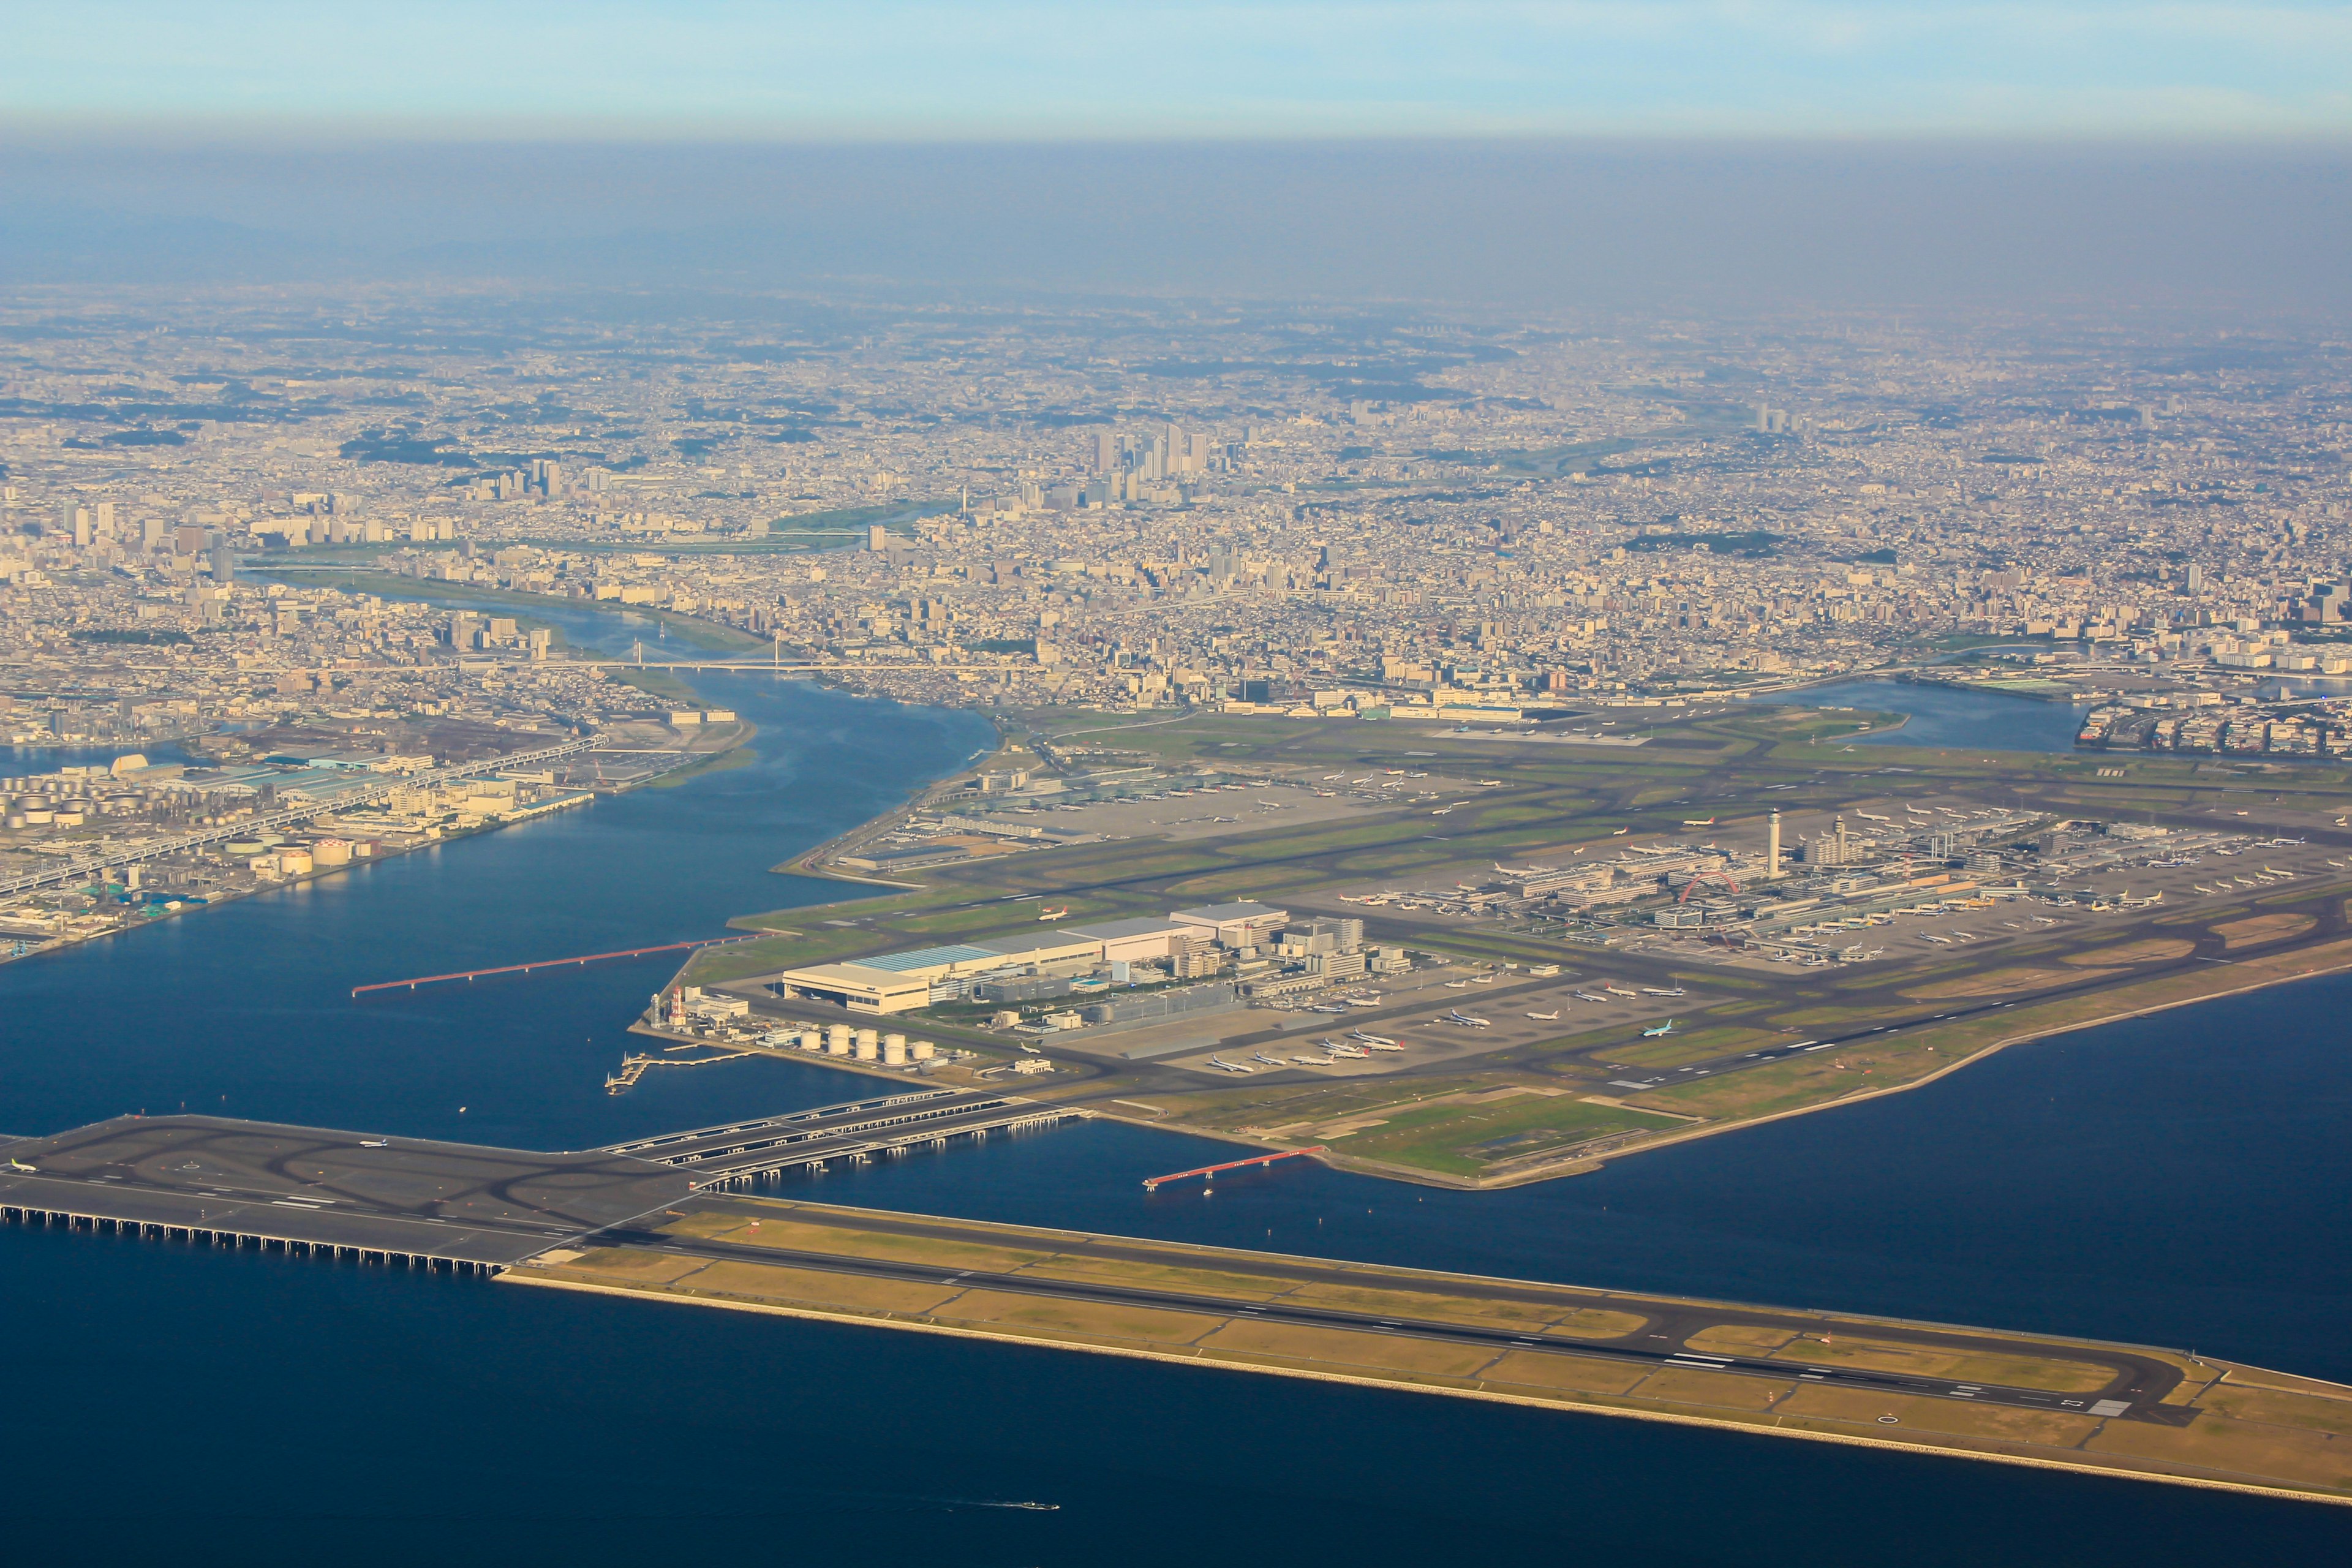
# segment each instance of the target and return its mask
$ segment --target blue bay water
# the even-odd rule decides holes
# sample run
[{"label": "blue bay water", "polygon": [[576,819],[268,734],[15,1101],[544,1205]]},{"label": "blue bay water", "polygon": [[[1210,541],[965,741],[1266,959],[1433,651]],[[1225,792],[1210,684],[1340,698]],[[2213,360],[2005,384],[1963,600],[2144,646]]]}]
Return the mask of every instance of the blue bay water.
[{"label": "blue bay water", "polygon": [[2085,709],[2075,705],[1884,679],[1853,679],[1756,699],[1757,705],[1842,708],[1906,715],[1903,724],[1853,737],[1855,743],[1928,748],[1982,747],[2021,752],[2065,752],[2073,751]]},{"label": "blue bay water", "polygon": [[[1395,1564],[1509,1552],[1697,1563],[2263,1562],[2346,1550],[2352,1516],[2316,1506],[1080,1355],[79,1235],[0,1232],[1,1363],[19,1434],[0,1525],[26,1559],[617,1563],[691,1552],[800,1563],[1247,1563],[1308,1553]],[[1223,1145],[1105,1122],[1002,1139],[777,1188],[839,1201],[1615,1286],[2153,1341],[2330,1377],[2351,1377],[2352,1267],[2336,1236],[2352,1185],[2340,1013],[2352,982],[2324,980],[2017,1048],[1927,1090],[1625,1161],[1593,1176],[1497,1194],[1425,1193],[1303,1164],[1147,1195],[1140,1177],[1203,1162]],[[759,761],[0,970],[0,1129],[39,1133],[130,1110],[177,1108],[551,1148],[855,1097],[870,1079],[765,1060],[652,1076],[629,1097],[602,1093],[626,1024],[671,957],[351,999],[354,983],[715,934],[728,915],[839,896],[765,868],[881,808],[988,742],[982,721],[740,675],[697,681],[760,725]]]}]

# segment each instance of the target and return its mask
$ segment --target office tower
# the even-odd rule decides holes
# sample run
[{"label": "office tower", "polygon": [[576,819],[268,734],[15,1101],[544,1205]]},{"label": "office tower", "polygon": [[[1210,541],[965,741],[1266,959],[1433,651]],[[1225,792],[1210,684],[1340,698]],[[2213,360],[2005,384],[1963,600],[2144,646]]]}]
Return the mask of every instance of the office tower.
[{"label": "office tower", "polygon": [[1119,459],[1118,440],[1114,432],[1105,429],[1097,432],[1094,437],[1092,471],[1098,475],[1108,474],[1117,467]]},{"label": "office tower", "polygon": [[225,535],[216,535],[211,546],[211,574],[216,587],[224,587],[234,582],[235,575],[234,560],[230,545]]},{"label": "office tower", "polygon": [[866,550],[870,552],[880,552],[886,551],[888,546],[888,534],[886,527],[879,525],[870,525],[867,530]]},{"label": "office tower", "polygon": [[110,540],[114,535],[116,528],[116,508],[114,502],[101,501],[95,506],[93,527],[95,537]]},{"label": "office tower", "polygon": [[2204,575],[2202,566],[2194,563],[2188,567],[2187,581],[2187,592],[2192,595],[2201,594],[2204,587]]}]

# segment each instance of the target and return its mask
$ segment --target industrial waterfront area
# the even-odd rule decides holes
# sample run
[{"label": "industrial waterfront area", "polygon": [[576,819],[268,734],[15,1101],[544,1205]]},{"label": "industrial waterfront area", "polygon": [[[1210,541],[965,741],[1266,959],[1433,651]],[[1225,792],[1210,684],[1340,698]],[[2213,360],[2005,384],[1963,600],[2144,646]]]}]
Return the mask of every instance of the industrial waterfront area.
[{"label": "industrial waterfront area", "polygon": [[[2092,342],[2057,366],[1978,326],[1885,323],[1804,347],[1324,319],[1308,337],[1250,314],[1177,327],[1212,369],[1172,377],[1132,320],[864,316],[869,331],[742,359],[749,339],[478,346],[396,301],[378,321],[406,358],[307,347],[310,374],[253,371],[308,328],[198,308],[167,379],[65,395],[152,343],[99,326],[13,361],[0,615],[11,754],[0,783],[0,984],[12,1026],[0,1266],[37,1322],[9,1369],[86,1446],[74,1409],[254,1379],[246,1455],[287,1404],[341,1411],[337,1442],[509,1560],[589,1527],[642,1556],[678,1531],[741,1545],[787,1527],[930,1551],[987,1527],[1105,1556],[1147,1494],[1199,1517],[1137,1562],[1213,1560],[1225,1518],[1284,1549],[1442,1555],[1472,1502],[1487,1540],[1633,1552],[1688,1486],[1740,1497],[1748,1521],[1828,1495],[1971,1521],[1936,1550],[1990,1561],[2019,1529],[2046,1555],[2313,1550],[2347,1517],[2342,1260],[2308,1244],[2339,1194],[2344,1096],[2326,1022],[2352,985],[2352,773],[2343,732],[2340,428],[2330,363],[2221,376]],[[647,1433],[628,1505],[518,1510],[469,1477],[565,1499],[614,1429]],[[164,1508],[276,1496],[198,1456]],[[722,1486],[709,1457],[790,1451],[791,1462]],[[1735,400],[1709,374],[1727,355],[1765,366]],[[488,398],[491,374],[534,376],[531,402]]]}]

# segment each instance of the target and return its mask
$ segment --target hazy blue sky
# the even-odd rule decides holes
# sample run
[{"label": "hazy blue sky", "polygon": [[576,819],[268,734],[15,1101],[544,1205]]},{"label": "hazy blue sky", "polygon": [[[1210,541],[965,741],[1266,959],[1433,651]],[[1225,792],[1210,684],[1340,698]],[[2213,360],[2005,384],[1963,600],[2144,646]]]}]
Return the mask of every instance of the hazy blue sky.
[{"label": "hazy blue sky", "polygon": [[0,0],[9,75],[0,111],[17,125],[136,132],[160,122],[451,136],[533,134],[935,138],[1540,134],[2312,137],[2352,132],[2352,5],[2312,0],[2042,0],[2039,3],[1673,0],[1391,0],[1349,4],[1252,0],[808,4],[711,0],[415,0],[373,5],[205,0]]}]

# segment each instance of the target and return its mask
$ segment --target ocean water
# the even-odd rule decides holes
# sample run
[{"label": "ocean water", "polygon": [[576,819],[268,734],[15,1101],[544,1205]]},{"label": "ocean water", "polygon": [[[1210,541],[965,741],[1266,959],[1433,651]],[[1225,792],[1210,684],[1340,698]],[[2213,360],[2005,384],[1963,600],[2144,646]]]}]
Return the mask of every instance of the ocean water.
[{"label": "ocean water", "polygon": [[[1374,1564],[1602,1555],[1667,1563],[2075,1563],[2315,1560],[2352,1548],[2352,1510],[1370,1390],[83,1235],[0,1231],[0,1371],[16,1416],[0,1535],[26,1560],[245,1564],[392,1562],[623,1563],[691,1553],[791,1563],[1245,1564],[1312,1553]],[[2336,1237],[2352,1188],[2341,1030],[2347,982],[2321,981],[2021,1047],[1924,1091],[1633,1159],[1593,1176],[1499,1194],[1423,1193],[1295,1163],[1199,1188],[1140,1189],[1142,1176],[1203,1163],[1204,1142],[1104,1122],[995,1140],[774,1188],[844,1201],[1608,1285],[2154,1341],[2326,1376],[2351,1377],[2352,1268]],[[870,1081],[792,1062],[745,1062],[650,1077],[632,1096],[602,1093],[631,1016],[671,957],[352,999],[355,983],[716,934],[727,915],[839,895],[765,868],[879,809],[988,742],[982,721],[749,676],[702,677],[705,690],[760,724],[759,761],[0,970],[0,1130],[41,1133],[125,1110],[179,1109],[554,1148],[856,1097]]]}]

